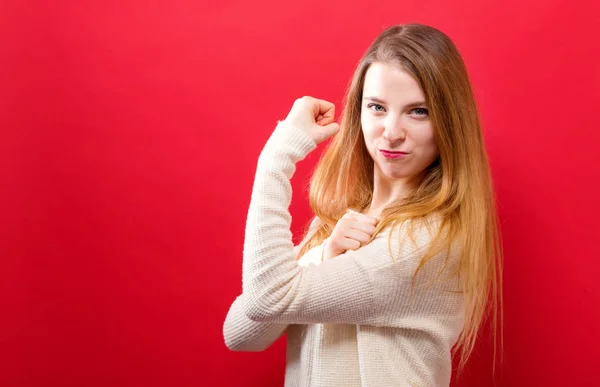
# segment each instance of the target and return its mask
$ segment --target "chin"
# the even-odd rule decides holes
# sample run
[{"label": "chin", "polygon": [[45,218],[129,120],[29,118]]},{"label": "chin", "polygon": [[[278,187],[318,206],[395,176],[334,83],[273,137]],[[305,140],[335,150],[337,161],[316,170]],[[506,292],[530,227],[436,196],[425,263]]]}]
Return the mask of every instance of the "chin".
[{"label": "chin", "polygon": [[396,170],[392,170],[388,168],[382,168],[380,167],[379,169],[383,177],[389,180],[404,179],[410,176],[410,174],[405,171]]}]

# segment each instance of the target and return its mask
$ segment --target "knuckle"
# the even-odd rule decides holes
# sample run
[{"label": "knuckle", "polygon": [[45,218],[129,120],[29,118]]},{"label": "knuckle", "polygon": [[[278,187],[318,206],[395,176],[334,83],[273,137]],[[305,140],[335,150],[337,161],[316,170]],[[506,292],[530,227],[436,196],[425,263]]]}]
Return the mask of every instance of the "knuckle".
[{"label": "knuckle", "polygon": [[363,224],[365,224],[365,226],[369,228],[374,227],[374,223],[371,219],[367,219],[363,221]]}]

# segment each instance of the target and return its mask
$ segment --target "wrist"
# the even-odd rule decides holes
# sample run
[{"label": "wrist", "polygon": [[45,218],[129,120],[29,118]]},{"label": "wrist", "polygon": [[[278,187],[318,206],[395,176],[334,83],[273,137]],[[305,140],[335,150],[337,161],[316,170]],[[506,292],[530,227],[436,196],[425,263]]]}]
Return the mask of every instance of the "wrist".
[{"label": "wrist", "polygon": [[342,253],[333,249],[330,244],[329,238],[328,238],[324,241],[323,245],[321,258],[321,262],[328,260]]},{"label": "wrist", "polygon": [[322,247],[321,262],[324,262],[325,258],[325,252],[327,245],[328,240],[326,238],[325,241],[323,243]]}]

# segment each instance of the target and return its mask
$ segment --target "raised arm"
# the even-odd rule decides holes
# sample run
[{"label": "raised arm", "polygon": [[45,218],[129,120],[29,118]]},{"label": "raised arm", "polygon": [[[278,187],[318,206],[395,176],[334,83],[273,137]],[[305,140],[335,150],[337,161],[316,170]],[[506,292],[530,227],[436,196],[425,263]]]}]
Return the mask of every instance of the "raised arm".
[{"label": "raised arm", "polygon": [[[246,351],[250,352],[263,351],[270,347],[287,329],[288,324],[282,323],[259,322],[249,319],[244,312],[244,300],[245,296],[242,292],[233,302],[227,314],[222,328],[224,340],[226,345],[230,350],[237,351]],[[321,245],[308,251],[302,259],[306,262],[321,254]],[[309,227],[308,236],[313,231],[318,222],[318,218],[314,218]],[[305,238],[301,243],[294,247],[294,254],[297,255],[307,238]]]}]

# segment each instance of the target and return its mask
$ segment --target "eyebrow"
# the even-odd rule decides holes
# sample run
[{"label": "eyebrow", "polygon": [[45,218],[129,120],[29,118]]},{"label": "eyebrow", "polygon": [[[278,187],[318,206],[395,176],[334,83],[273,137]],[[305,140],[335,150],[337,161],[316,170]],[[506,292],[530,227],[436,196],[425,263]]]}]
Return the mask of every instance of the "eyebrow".
[{"label": "eyebrow", "polygon": [[[424,101],[418,101],[406,105],[405,107],[408,108],[410,108],[425,105],[426,107],[426,102]],[[383,104],[387,104],[385,101],[376,97],[364,97],[365,100],[370,100],[379,103]]]}]

